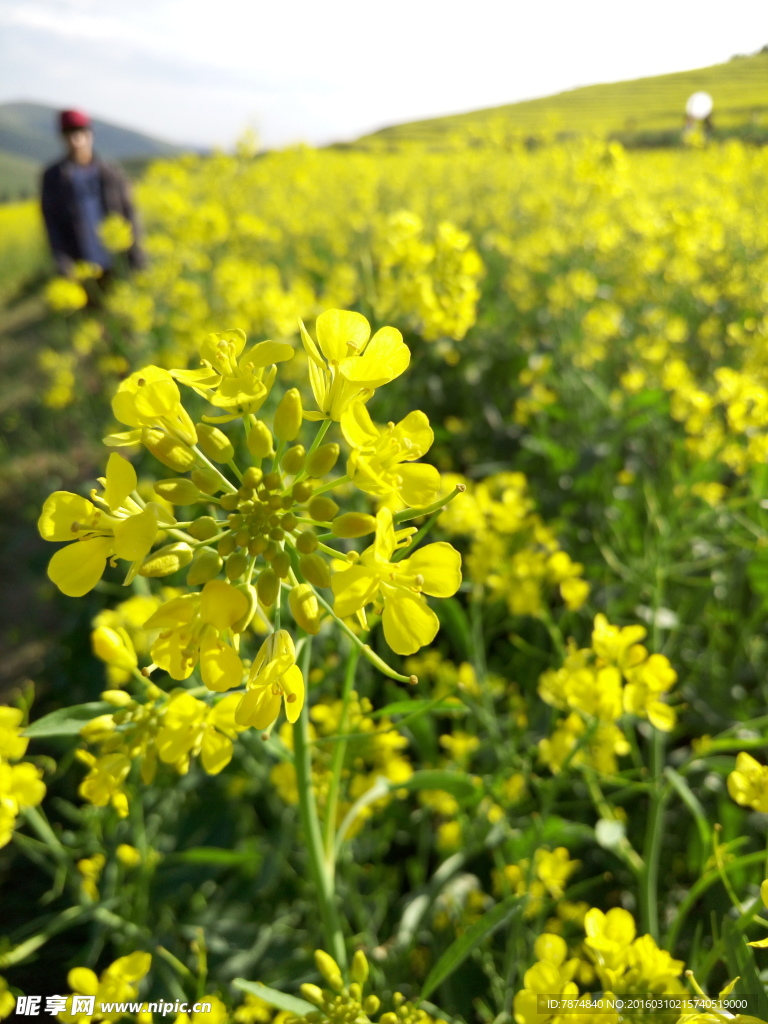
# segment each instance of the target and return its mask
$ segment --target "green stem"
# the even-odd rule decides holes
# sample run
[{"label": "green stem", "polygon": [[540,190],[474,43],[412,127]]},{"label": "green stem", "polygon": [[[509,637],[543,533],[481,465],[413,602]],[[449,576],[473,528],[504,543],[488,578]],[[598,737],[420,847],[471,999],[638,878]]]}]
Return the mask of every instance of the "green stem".
[{"label": "green stem", "polygon": [[213,471],[218,476],[222,483],[225,491],[233,494],[237,490],[227,478],[223,474],[204,454],[198,447],[192,444],[192,450],[195,452],[197,459]]},{"label": "green stem", "polygon": [[658,942],[659,938],[658,888],[658,876],[663,834],[663,823],[665,807],[673,789],[669,784],[662,786],[662,773],[664,754],[664,734],[655,729],[651,745],[651,756],[650,773],[654,783],[647,822],[643,855],[644,866],[640,878],[640,899],[641,919],[644,930]]},{"label": "green stem", "polygon": [[[335,744],[332,758],[331,773],[323,825],[323,839],[329,870],[333,871],[335,867],[335,835],[340,783],[347,746],[346,738]],[[349,706],[360,649],[352,645],[348,656],[342,698],[342,707],[337,731],[342,737],[346,733],[348,721]]]},{"label": "green stem", "polygon": [[350,479],[348,475],[346,475],[337,478],[319,487],[313,491],[313,497],[317,496],[325,492],[333,489],[344,484],[348,483]]},{"label": "green stem", "polygon": [[428,506],[417,508],[411,508],[400,511],[393,516],[393,520],[396,526],[403,522],[424,516],[428,516],[436,512],[442,511],[455,497],[466,490],[466,486],[459,483],[449,495],[440,498]]},{"label": "green stem", "polygon": [[366,658],[370,662],[391,679],[412,684],[418,682],[416,676],[406,676],[396,672],[378,655],[374,652],[370,645],[364,643],[335,613],[332,606],[315,590],[315,595],[318,601],[334,619],[339,627],[352,641]]},{"label": "green stem", "polygon": [[[309,856],[311,872],[318,898],[320,914],[324,927],[327,949],[344,971],[347,962],[345,945],[335,901],[335,878],[326,861],[323,849],[323,841],[312,782],[308,705],[305,701],[298,720],[294,726],[294,762],[296,773],[299,802],[299,814]],[[307,638],[302,656],[302,669],[304,678],[308,680],[311,661],[311,640]]]},{"label": "green stem", "polygon": [[[328,419],[322,422],[312,443],[306,454],[306,459],[309,459],[313,452],[318,448],[331,425],[332,420]],[[302,480],[308,473],[305,467],[294,478],[294,484]]]}]

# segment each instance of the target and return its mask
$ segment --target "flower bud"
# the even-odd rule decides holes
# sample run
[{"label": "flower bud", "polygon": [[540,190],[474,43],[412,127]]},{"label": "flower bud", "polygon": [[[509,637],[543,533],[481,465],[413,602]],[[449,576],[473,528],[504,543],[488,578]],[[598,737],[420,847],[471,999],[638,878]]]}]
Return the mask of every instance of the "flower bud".
[{"label": "flower bud", "polygon": [[323,588],[327,588],[331,586],[331,579],[330,570],[324,559],[318,553],[313,553],[302,556],[299,561],[299,567],[302,574],[307,581],[314,586]]},{"label": "flower bud", "polygon": [[217,545],[217,551],[224,559],[231,554],[236,549],[237,545],[235,536],[232,533],[228,534],[219,541]]},{"label": "flower bud", "polygon": [[101,700],[106,702],[116,707],[124,708],[129,706],[134,703],[133,699],[130,694],[123,690],[115,689],[110,689],[102,692],[100,695]]},{"label": "flower bud", "polygon": [[219,522],[211,516],[202,516],[197,519],[187,528],[187,532],[197,540],[207,540],[216,535],[225,524]]},{"label": "flower bud", "polygon": [[236,551],[229,555],[225,564],[225,573],[229,581],[232,582],[240,577],[246,571],[248,563],[247,555],[240,551]]},{"label": "flower bud", "polygon": [[175,505],[187,505],[197,502],[200,498],[200,492],[197,486],[191,481],[185,478],[173,478],[156,481],[152,486],[156,494],[165,500]]},{"label": "flower bud", "polygon": [[260,574],[257,581],[257,588],[258,598],[262,605],[266,606],[270,606],[274,604],[279,592],[280,586],[280,579],[271,567],[266,567]]},{"label": "flower bud", "polygon": [[289,572],[291,564],[289,555],[284,551],[279,551],[272,560],[272,567],[278,576],[283,579],[286,578]]},{"label": "flower bud", "polygon": [[299,584],[291,589],[289,596],[289,607],[296,623],[309,634],[316,635],[320,629],[321,613],[320,606],[312,587],[307,584]]},{"label": "flower bud", "polygon": [[306,462],[306,470],[309,476],[317,478],[324,476],[333,469],[338,459],[340,452],[340,446],[335,443],[328,443],[317,448],[308,458]]},{"label": "flower bud", "polygon": [[343,981],[339,967],[334,959],[328,954],[321,950],[316,950],[314,956],[316,968],[334,991],[339,992],[343,989]]},{"label": "flower bud", "polygon": [[291,492],[291,496],[296,503],[302,504],[308,500],[312,495],[314,488],[311,482],[307,481],[299,481],[293,485]]},{"label": "flower bud", "polygon": [[300,986],[300,995],[309,1002],[318,1007],[323,1007],[325,1000],[322,989],[318,986],[310,983],[305,983]]},{"label": "flower bud", "polygon": [[161,430],[157,428],[146,427],[142,429],[141,440],[145,447],[164,465],[178,473],[188,472],[194,466],[196,457],[192,448]]},{"label": "flower bud", "polygon": [[89,720],[80,728],[79,733],[81,737],[89,742],[102,742],[114,732],[116,723],[112,714],[104,714]]},{"label": "flower bud", "polygon": [[199,586],[203,585],[216,577],[220,571],[223,563],[219,554],[211,548],[201,548],[195,554],[189,568],[186,579],[188,586]]},{"label": "flower bud", "polygon": [[130,637],[124,629],[117,630],[104,626],[99,626],[94,629],[91,635],[92,650],[96,657],[108,664],[129,671],[137,666],[137,658]]},{"label": "flower bud", "polygon": [[298,444],[288,449],[283,456],[281,462],[282,469],[289,474],[294,475],[300,472],[304,465],[306,456],[306,451],[303,445]]},{"label": "flower bud", "polygon": [[361,950],[357,950],[353,957],[351,967],[351,976],[353,981],[363,986],[368,978],[369,972],[369,966],[365,955]]},{"label": "flower bud", "polygon": [[261,469],[254,466],[250,466],[243,472],[242,486],[251,492],[259,486],[263,478],[263,473]]},{"label": "flower bud", "polygon": [[322,495],[313,498],[309,503],[308,509],[310,517],[319,522],[330,522],[339,511],[339,506],[330,498]]},{"label": "flower bud", "polygon": [[298,434],[302,425],[303,413],[301,397],[297,388],[291,388],[284,394],[275,412],[273,424],[275,436],[281,441],[292,441]]},{"label": "flower bud", "polygon": [[190,563],[193,557],[193,549],[187,544],[183,542],[176,542],[161,547],[147,557],[142,564],[139,570],[139,574],[146,577],[164,577],[172,574]]},{"label": "flower bud", "polygon": [[142,859],[142,855],[138,849],[128,844],[120,844],[116,849],[116,855],[119,861],[127,868],[133,868],[139,865]]},{"label": "flower bud", "polygon": [[298,551],[302,554],[310,554],[316,550],[318,545],[317,537],[312,530],[305,530],[296,538],[295,545]]},{"label": "flower bud", "polygon": [[221,479],[216,471],[210,467],[206,466],[195,466],[190,475],[193,483],[205,494],[212,495],[222,489]]},{"label": "flower bud", "polygon": [[349,512],[335,518],[331,524],[331,530],[335,537],[349,539],[362,537],[375,532],[376,528],[376,518],[369,514],[353,512]]},{"label": "flower bud", "polygon": [[201,422],[196,424],[199,446],[207,457],[214,462],[226,463],[234,458],[234,447],[226,434],[213,425]]},{"label": "flower bud", "polygon": [[245,595],[248,601],[248,610],[232,627],[233,632],[240,633],[245,630],[252,620],[256,611],[258,596],[256,588],[252,584],[246,583],[237,584],[237,589]]},{"label": "flower bud", "polygon": [[[377,1013],[378,1009],[380,1008],[381,1002],[379,998],[375,995],[370,995],[363,1001],[363,1009],[366,1014],[372,1016]],[[384,1019],[382,1016],[381,1020],[383,1023]]]},{"label": "flower bud", "polygon": [[272,434],[266,424],[260,420],[256,419],[251,421],[251,428],[248,434],[247,441],[248,450],[253,457],[257,459],[261,459],[272,456],[274,454]]}]

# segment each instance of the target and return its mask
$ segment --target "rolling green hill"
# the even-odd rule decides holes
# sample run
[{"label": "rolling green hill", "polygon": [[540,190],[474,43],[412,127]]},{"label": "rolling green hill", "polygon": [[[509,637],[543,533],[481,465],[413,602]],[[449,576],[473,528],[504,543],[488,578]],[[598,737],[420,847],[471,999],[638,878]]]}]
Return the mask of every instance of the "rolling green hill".
[{"label": "rolling green hill", "polygon": [[717,135],[737,134],[763,142],[768,141],[768,47],[761,52],[751,56],[736,57],[725,63],[702,69],[628,81],[584,87],[542,98],[460,114],[387,127],[360,139],[357,144],[370,146],[408,141],[437,142],[452,132],[480,131],[494,122],[528,135],[547,130],[565,134],[593,132],[617,137],[630,144],[646,143],[669,144],[677,140],[683,123],[686,99],[695,91],[708,91],[714,99],[713,121]]}]

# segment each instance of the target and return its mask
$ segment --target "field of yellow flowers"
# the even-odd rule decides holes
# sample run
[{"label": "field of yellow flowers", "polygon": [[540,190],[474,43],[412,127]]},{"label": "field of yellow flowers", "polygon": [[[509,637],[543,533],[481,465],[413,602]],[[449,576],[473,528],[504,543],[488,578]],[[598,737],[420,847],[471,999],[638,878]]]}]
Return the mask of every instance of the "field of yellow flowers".
[{"label": "field of yellow flowers", "polygon": [[[0,401],[11,464],[0,499],[28,503],[13,536],[27,538],[37,622],[49,624],[35,682],[11,689],[0,712],[0,1018],[33,1005],[66,1021],[371,1022],[378,1024],[599,1024],[768,1020],[768,284],[768,151],[735,142],[633,152],[601,139],[523,141],[493,126],[437,144],[254,153],[245,140],[236,154],[154,164],[138,187],[149,267],[101,292],[90,268],[46,284],[47,317],[0,335],[0,360],[16,359],[33,385],[10,415]],[[104,229],[116,257],[132,243],[125,223]]]}]

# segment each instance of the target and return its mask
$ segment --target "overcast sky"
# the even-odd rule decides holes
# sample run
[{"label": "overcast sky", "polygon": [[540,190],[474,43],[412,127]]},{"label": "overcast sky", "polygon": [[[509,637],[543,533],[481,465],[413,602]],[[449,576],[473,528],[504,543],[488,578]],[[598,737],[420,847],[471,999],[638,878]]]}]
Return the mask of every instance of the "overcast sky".
[{"label": "overcast sky", "polygon": [[536,97],[578,86],[703,67],[768,44],[768,1],[732,0],[717,6],[704,0],[644,0],[630,4],[614,0],[327,0],[37,0],[0,0],[0,101],[28,99],[63,107],[80,106],[98,116],[178,143],[230,146],[246,127],[253,126],[266,146],[302,140],[317,143],[354,137],[384,125]]}]

